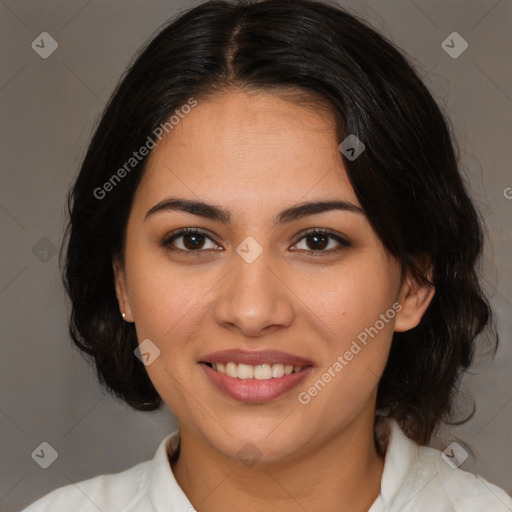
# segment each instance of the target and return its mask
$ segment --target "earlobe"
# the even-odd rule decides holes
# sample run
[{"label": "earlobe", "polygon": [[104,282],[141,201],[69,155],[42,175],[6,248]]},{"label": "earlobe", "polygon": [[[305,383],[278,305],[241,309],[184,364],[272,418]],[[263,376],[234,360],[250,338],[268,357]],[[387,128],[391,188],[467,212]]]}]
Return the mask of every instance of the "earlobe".
[{"label": "earlobe", "polygon": [[117,300],[120,310],[120,314],[125,321],[130,322],[134,322],[134,320],[130,304],[127,288],[125,271],[123,266],[119,259],[114,259],[113,264],[114,281]]},{"label": "earlobe", "polygon": [[401,288],[398,300],[402,307],[396,316],[394,330],[397,332],[405,332],[417,326],[420,322],[435,294],[435,287],[431,284],[422,282],[415,276],[408,272],[405,278]]}]

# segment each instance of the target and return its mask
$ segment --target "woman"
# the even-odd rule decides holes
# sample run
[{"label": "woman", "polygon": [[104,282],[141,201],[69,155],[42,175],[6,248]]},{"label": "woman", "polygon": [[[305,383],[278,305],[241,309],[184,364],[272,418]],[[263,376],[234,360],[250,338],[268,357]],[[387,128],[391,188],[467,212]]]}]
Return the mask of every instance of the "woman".
[{"label": "woman", "polygon": [[152,411],[166,404],[177,416],[179,430],[162,441],[154,458],[116,475],[105,475],[54,491],[25,510],[31,512],[69,510],[136,511],[420,511],[506,511],[512,503],[505,491],[459,468],[462,458],[459,446],[444,454],[426,446],[442,421],[449,421],[456,386],[471,363],[477,337],[487,326],[492,331],[492,314],[475,274],[483,243],[479,218],[464,187],[448,125],[431,95],[401,53],[364,23],[336,7],[308,0],[265,0],[259,3],[211,1],[188,11],[160,32],[137,58],[114,93],[93,138],[71,194],[65,281],[72,304],[70,331],[76,346],[94,358],[100,382],[137,410]]}]

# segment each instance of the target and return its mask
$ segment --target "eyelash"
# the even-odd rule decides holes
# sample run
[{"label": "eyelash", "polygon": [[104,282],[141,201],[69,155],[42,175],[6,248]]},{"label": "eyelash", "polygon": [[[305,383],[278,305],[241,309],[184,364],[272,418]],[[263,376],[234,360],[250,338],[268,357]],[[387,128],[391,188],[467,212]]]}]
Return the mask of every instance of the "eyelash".
[{"label": "eyelash", "polygon": [[[322,250],[298,250],[313,257],[336,253],[343,249],[351,246],[351,243],[347,239],[328,229],[314,228],[300,234],[300,237],[294,242],[294,246],[311,235],[317,234],[320,235],[324,235],[336,241],[339,245],[336,249]],[[217,249],[207,249],[189,250],[173,247],[173,242],[177,239],[189,234],[195,234],[202,235],[219,246],[220,245],[208,233],[200,228],[184,228],[165,237],[161,242],[161,246],[171,251],[175,251],[190,254],[197,256],[201,253],[207,250],[219,250]]]}]

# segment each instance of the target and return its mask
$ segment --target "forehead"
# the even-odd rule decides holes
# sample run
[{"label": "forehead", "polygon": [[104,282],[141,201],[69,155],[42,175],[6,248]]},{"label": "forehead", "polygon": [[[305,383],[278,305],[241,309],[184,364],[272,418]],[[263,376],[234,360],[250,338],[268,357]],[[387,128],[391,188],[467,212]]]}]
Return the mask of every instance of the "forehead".
[{"label": "forehead", "polygon": [[288,203],[306,199],[308,195],[357,201],[348,180],[338,148],[339,143],[334,114],[319,103],[296,103],[288,96],[261,91],[249,92],[235,90],[199,100],[197,105],[159,142],[149,157],[137,195],[149,201],[157,201],[167,194],[206,199],[219,204],[233,203],[234,209],[243,197],[246,206],[256,203],[269,206],[273,203]]}]

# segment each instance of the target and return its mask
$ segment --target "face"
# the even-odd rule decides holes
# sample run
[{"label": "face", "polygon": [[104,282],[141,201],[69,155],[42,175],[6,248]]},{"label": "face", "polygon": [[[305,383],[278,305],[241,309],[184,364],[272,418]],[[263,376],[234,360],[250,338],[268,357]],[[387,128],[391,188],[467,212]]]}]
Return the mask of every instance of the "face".
[{"label": "face", "polygon": [[[115,262],[117,296],[128,321],[134,321],[139,342],[148,339],[161,353],[145,368],[155,387],[183,427],[227,457],[235,458],[246,443],[257,446],[262,460],[281,460],[300,454],[343,431],[357,419],[374,417],[376,389],[387,359],[394,330],[406,330],[417,324],[428,304],[429,294],[408,276],[402,280],[401,265],[388,254],[363,213],[345,172],[332,114],[295,104],[273,93],[230,91],[201,102],[153,149],[144,175],[136,192],[127,226],[124,262]],[[214,353],[225,350],[244,351],[220,356],[237,378],[213,369]],[[281,375],[290,364],[300,371]],[[237,361],[255,363],[251,366],[231,364]],[[275,371],[276,378],[266,378]]]}]

